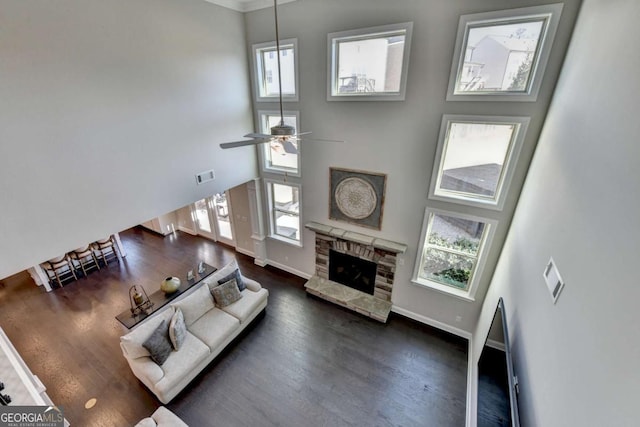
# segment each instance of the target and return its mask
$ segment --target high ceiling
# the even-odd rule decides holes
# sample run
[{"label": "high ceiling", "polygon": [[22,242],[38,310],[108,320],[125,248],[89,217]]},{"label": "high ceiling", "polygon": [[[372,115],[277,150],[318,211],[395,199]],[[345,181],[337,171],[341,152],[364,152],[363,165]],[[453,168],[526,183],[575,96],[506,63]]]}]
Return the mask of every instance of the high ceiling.
[{"label": "high ceiling", "polygon": [[[246,12],[274,6],[273,5],[273,0],[204,0],[230,9],[242,12]],[[292,2],[297,0],[278,0],[278,4],[282,4]]]}]

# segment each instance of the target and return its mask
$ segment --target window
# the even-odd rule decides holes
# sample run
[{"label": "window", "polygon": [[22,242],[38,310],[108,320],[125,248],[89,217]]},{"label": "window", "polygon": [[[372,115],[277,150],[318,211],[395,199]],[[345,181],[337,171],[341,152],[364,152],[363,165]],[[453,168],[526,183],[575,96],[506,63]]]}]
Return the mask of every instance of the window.
[{"label": "window", "polygon": [[484,248],[489,246],[496,225],[495,221],[476,217],[427,208],[425,215],[419,253],[413,278],[413,282],[468,299],[473,299],[475,292],[475,286],[480,276],[484,262]]},{"label": "window", "polygon": [[[256,88],[256,98],[258,102],[275,102],[279,96],[278,67],[277,65],[276,46],[275,41],[253,45],[254,77]],[[280,41],[280,56],[282,75],[282,92],[284,101],[298,101],[297,80],[297,39],[289,39]]]},{"label": "window", "polygon": [[300,201],[300,197],[301,189],[300,185],[265,180],[269,210],[269,225],[270,237],[279,240],[299,246],[302,246],[301,238]]},{"label": "window", "polygon": [[328,54],[329,74],[328,100],[404,100],[412,27],[412,22],[363,29],[332,33],[328,34]]},{"label": "window", "polygon": [[442,122],[429,196],[431,198],[498,210],[502,209],[529,120],[525,117],[497,117],[444,115]]},{"label": "window", "polygon": [[[263,170],[268,172],[279,173],[295,176],[300,176],[300,146],[299,141],[294,140],[290,140],[284,143],[274,142],[261,144],[262,160]],[[278,124],[280,120],[280,113],[277,111],[259,111],[260,132],[270,134],[270,128]],[[284,118],[285,124],[294,126],[298,132],[299,117],[298,112],[284,111]]]},{"label": "window", "polygon": [[461,16],[458,31],[447,100],[464,100],[535,101],[538,93],[562,9],[562,3],[540,6]]}]

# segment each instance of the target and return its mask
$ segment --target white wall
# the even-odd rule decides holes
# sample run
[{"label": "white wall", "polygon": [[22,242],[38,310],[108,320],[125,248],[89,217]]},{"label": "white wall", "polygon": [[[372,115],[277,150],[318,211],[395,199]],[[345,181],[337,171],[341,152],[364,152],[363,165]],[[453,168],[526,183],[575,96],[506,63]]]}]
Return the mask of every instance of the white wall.
[{"label": "white wall", "polygon": [[[520,412],[523,426],[629,426],[638,424],[637,400],[640,395],[640,343],[638,332],[638,305],[640,290],[637,270],[640,236],[639,145],[640,123],[637,117],[640,106],[639,56],[636,47],[640,34],[637,19],[640,15],[640,3],[636,0],[585,0],[580,15],[562,73],[518,207],[474,336],[473,357],[476,364],[498,297],[505,298],[516,372],[520,380]],[[542,272],[552,255],[566,283],[557,303],[553,304],[542,277]]]},{"label": "white wall", "polygon": [[[235,139],[253,129],[243,15],[200,0],[55,0],[0,0],[0,201],[0,278],[100,237],[115,232],[255,177],[256,161],[252,149],[219,150],[218,143]],[[214,167],[216,181],[196,187],[194,174]]]},{"label": "white wall", "polygon": [[[396,308],[421,320],[432,319],[468,332],[473,330],[487,288],[548,106],[579,4],[579,0],[567,0],[537,103],[445,102],[459,17],[463,14],[526,6],[544,2],[525,0],[462,0],[447,2],[436,0],[413,1],[363,0],[301,0],[279,7],[282,38],[298,38],[299,51],[300,103],[286,103],[285,110],[300,110],[300,129],[313,131],[315,137],[346,140],[344,144],[302,143],[302,217],[304,222],[316,221],[409,244],[403,265],[398,268],[392,299]],[[425,205],[478,215],[488,213],[475,208],[427,200],[428,191],[441,118],[445,114],[523,115],[532,118],[504,212],[488,212],[489,218],[501,220],[475,302],[469,302],[412,284],[410,280],[416,255]],[[327,33],[408,21],[414,21],[406,100],[402,102],[326,102],[327,68]],[[329,170],[331,166],[386,173],[388,177],[382,231],[374,231],[328,219]],[[314,271],[314,233],[306,230],[303,235],[304,248],[299,248],[272,240],[267,242],[268,258],[272,263],[290,266],[290,270],[309,275]],[[248,13],[246,18],[248,45],[274,40],[272,8]],[[276,104],[254,103],[256,109],[276,109]],[[288,177],[287,181],[298,182],[294,177]],[[456,316],[463,318],[456,323]]]},{"label": "white wall", "polygon": [[251,220],[251,216],[249,202],[249,197],[246,183],[229,189],[231,211],[233,214],[233,229],[236,246],[236,250],[247,255],[253,256],[254,252],[254,246],[252,237]]}]

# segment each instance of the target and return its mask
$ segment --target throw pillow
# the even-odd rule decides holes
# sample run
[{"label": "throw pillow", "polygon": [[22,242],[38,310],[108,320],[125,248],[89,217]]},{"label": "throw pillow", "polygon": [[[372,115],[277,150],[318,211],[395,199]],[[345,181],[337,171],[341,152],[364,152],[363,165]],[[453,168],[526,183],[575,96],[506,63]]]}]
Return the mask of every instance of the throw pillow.
[{"label": "throw pillow", "polygon": [[177,302],[172,304],[173,307],[180,308],[183,314],[187,326],[191,326],[195,322],[202,316],[211,309],[214,308],[214,302],[208,287],[198,285],[197,289],[182,299]]},{"label": "throw pillow", "polygon": [[180,349],[186,337],[186,333],[187,331],[183,313],[180,308],[176,307],[175,312],[173,316],[169,325],[169,336],[173,347],[176,351]]},{"label": "throw pillow", "polygon": [[148,350],[153,361],[159,365],[162,365],[167,359],[173,349],[170,341],[167,321],[163,320],[148,339],[142,345]]},{"label": "throw pillow", "polygon": [[235,279],[232,279],[210,290],[217,305],[220,307],[225,307],[237,301],[243,297],[239,290]]},{"label": "throw pillow", "polygon": [[235,269],[233,272],[222,278],[217,281],[217,284],[220,285],[231,280],[231,279],[235,279],[238,287],[239,291],[243,291],[246,287],[244,283],[243,278],[241,274],[239,269]]}]

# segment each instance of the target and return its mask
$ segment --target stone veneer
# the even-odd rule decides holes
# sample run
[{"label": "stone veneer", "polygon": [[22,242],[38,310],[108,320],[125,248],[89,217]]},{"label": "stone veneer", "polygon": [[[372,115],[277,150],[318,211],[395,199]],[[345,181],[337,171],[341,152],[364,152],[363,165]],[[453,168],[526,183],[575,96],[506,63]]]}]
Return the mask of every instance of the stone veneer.
[{"label": "stone veneer", "polygon": [[328,280],[329,262],[329,251],[332,250],[373,262],[377,264],[377,272],[373,297],[391,303],[391,296],[395,275],[397,254],[406,252],[407,246],[403,244],[341,229],[314,222],[310,222],[304,226],[316,233],[316,277]]}]

